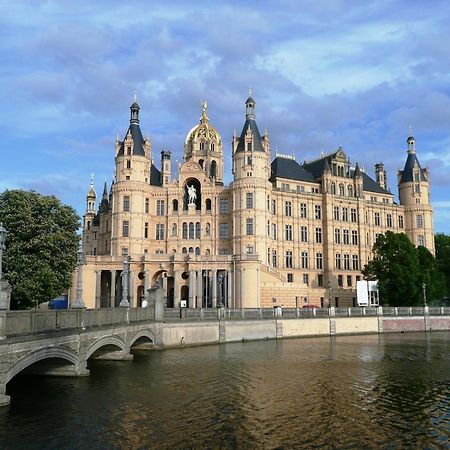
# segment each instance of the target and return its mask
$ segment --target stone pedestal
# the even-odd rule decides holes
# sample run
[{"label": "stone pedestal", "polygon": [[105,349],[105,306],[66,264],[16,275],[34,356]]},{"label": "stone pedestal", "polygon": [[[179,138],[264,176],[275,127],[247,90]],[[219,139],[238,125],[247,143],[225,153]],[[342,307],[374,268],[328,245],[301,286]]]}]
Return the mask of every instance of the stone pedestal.
[{"label": "stone pedestal", "polygon": [[0,310],[9,310],[10,308],[10,297],[12,289],[10,285],[4,280],[0,280]]},{"label": "stone pedestal", "polygon": [[162,287],[158,282],[155,286],[148,289],[148,294],[149,308],[154,308],[154,317],[155,321],[164,321],[164,291]]}]

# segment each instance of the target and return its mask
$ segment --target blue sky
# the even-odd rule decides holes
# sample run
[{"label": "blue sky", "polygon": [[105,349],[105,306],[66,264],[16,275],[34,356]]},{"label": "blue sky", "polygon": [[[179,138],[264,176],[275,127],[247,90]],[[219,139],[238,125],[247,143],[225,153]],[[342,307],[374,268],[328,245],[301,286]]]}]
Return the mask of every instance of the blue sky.
[{"label": "blue sky", "polygon": [[73,205],[82,216],[91,173],[95,173],[95,188],[100,196],[105,177],[110,184],[114,168],[114,143],[117,133],[122,139],[129,123],[129,106],[136,91],[141,109],[141,129],[150,135],[153,155],[159,166],[160,150],[171,149],[174,160],[181,160],[185,135],[200,117],[202,100],[208,100],[208,116],[222,135],[226,151],[226,170],[230,179],[230,145],[233,128],[239,132],[244,122],[244,103],[251,85],[256,103],[257,122],[261,131],[268,129],[273,150],[296,155],[298,161],[314,158],[342,146],[353,163],[359,162],[371,176],[375,162],[384,161],[388,174],[388,186],[397,194],[396,173],[406,159],[406,141],[409,125],[413,128],[419,160],[430,169],[436,231],[450,233],[450,6],[447,1],[411,1],[379,0],[372,2],[328,0],[230,1],[76,1],[0,0],[0,158],[0,190],[20,187],[58,196],[64,202]]}]

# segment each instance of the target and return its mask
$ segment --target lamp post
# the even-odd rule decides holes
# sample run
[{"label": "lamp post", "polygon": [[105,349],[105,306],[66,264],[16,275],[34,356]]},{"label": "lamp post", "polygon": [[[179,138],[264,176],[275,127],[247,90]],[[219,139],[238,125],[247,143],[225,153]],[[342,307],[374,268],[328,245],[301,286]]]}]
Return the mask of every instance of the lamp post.
[{"label": "lamp post", "polygon": [[328,304],[328,308],[331,308],[332,296],[332,283],[330,279],[328,282],[329,298]]},{"label": "lamp post", "polygon": [[9,309],[10,301],[11,287],[6,280],[3,280],[2,263],[3,252],[5,249],[5,242],[8,231],[4,228],[2,223],[0,223],[0,310],[5,310]]},{"label": "lamp post", "polygon": [[83,285],[82,282],[82,274],[84,262],[84,254],[81,244],[77,253],[77,277],[76,298],[74,303],[71,308],[80,309],[84,309],[85,305],[82,298]]},{"label": "lamp post", "polygon": [[128,289],[129,267],[130,259],[126,254],[123,262],[122,281],[122,298],[119,305],[121,307],[129,307],[128,294]]},{"label": "lamp post", "polygon": [[219,298],[218,307],[221,308],[224,306],[223,297],[223,288],[224,276],[223,274],[219,274],[218,278],[219,286]]},{"label": "lamp post", "polygon": [[423,297],[424,303],[424,307],[427,307],[426,290],[426,284],[424,283],[422,283]]}]

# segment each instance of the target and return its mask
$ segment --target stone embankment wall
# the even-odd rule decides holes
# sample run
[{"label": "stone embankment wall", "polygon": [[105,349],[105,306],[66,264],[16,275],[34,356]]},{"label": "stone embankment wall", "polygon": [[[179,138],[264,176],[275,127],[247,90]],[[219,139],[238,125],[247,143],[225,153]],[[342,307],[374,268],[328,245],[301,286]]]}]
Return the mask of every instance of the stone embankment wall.
[{"label": "stone embankment wall", "polygon": [[390,333],[390,332],[437,331],[450,330],[450,317],[417,316],[399,317],[369,316],[371,317],[339,317],[288,319],[238,320],[228,320],[201,322],[190,322],[164,323],[159,347],[163,348],[255,340],[340,335]]}]

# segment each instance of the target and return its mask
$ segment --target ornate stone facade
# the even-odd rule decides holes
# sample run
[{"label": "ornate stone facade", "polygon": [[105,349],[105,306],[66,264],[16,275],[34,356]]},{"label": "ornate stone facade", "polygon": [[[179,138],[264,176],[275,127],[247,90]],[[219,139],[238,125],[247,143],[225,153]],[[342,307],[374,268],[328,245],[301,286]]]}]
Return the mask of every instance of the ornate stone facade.
[{"label": "ornate stone facade", "polygon": [[261,136],[255,120],[255,101],[250,96],[246,102],[245,122],[240,136],[234,136],[232,142],[232,183],[224,187],[224,172],[222,138],[209,121],[204,103],[200,122],[187,133],[184,149],[184,163],[180,165],[177,177],[171,177],[171,152],[162,150],[160,170],[153,162],[149,137],[143,139],[139,124],[139,104],[131,105],[130,126],[123,141],[116,140],[115,177],[108,193],[106,182],[98,209],[92,181],[87,197],[83,236],[86,263],[83,268],[83,298],[87,307],[107,307],[121,304],[140,306],[149,287],[159,280],[164,289],[166,306],[179,307],[182,303],[192,308],[226,306],[232,308],[248,307],[297,306],[351,306],[355,301],[355,282],[361,278],[361,269],[368,261],[377,235],[386,231],[405,232],[416,245],[424,245],[434,253],[433,211],[430,204],[428,171],[420,166],[416,154],[414,137],[408,136],[406,168],[398,173],[399,205],[387,187],[387,176],[382,163],[375,164],[375,181],[357,165],[353,168],[342,147],[315,160],[299,164],[293,157],[276,154],[272,162],[267,131]]}]

